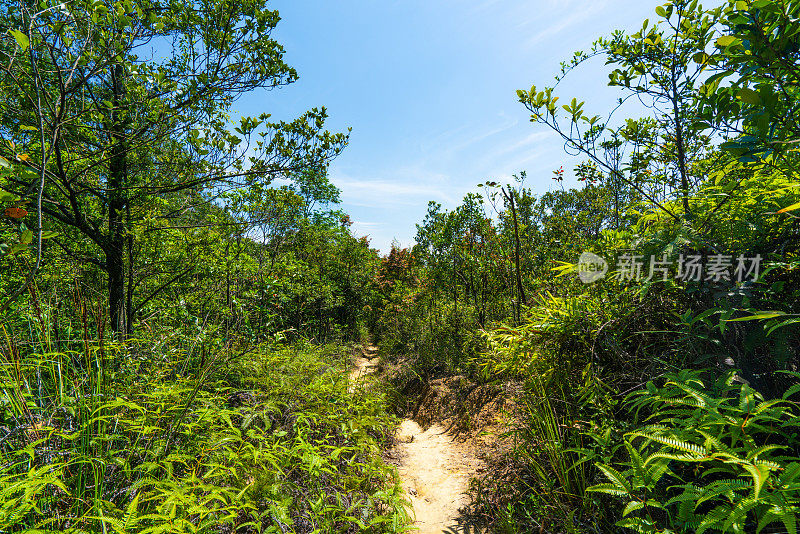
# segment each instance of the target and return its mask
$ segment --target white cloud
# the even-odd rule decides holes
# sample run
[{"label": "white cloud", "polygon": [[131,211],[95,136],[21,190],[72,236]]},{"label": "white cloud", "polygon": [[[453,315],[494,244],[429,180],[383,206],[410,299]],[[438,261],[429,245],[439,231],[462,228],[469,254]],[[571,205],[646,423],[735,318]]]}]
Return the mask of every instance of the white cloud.
[{"label": "white cloud", "polygon": [[351,229],[352,233],[357,236],[366,236],[373,237],[376,233],[380,235],[382,227],[385,227],[385,223],[360,221],[353,221]]},{"label": "white cloud", "polygon": [[543,41],[559,34],[568,28],[584,21],[597,14],[607,6],[608,0],[592,0],[574,3],[570,2],[558,4],[559,10],[562,13],[566,12],[562,18],[555,20],[551,20],[556,14],[554,13],[547,17],[542,17],[546,20],[550,19],[546,27],[526,40],[523,47],[529,49]]},{"label": "white cloud", "polygon": [[[483,164],[487,166],[497,166],[498,162],[501,158],[508,160],[510,156],[516,155],[515,162],[516,167],[522,162],[527,162],[533,159],[539,154],[541,154],[541,150],[534,150],[540,145],[544,144],[553,139],[554,135],[551,131],[537,131],[529,134],[523,138],[517,141],[499,145],[485,153],[482,158]],[[517,154],[520,152],[524,152],[524,154]]]},{"label": "white cloud", "polygon": [[454,199],[445,191],[445,184],[450,181],[448,176],[420,169],[409,169],[397,169],[392,179],[361,178],[332,173],[331,181],[342,190],[343,202],[350,205],[373,208],[397,208],[406,205],[418,206],[421,201],[434,200],[451,203]]},{"label": "white cloud", "polygon": [[466,138],[460,139],[446,149],[448,153],[453,154],[468,149],[474,145],[511,129],[520,122],[515,119],[504,119],[500,125],[492,127],[484,131],[477,128],[472,128],[472,130],[477,130],[479,133],[474,134]]},{"label": "white cloud", "polygon": [[357,221],[353,221],[353,226],[365,229],[375,228],[379,227],[384,226],[385,223],[375,222]]}]

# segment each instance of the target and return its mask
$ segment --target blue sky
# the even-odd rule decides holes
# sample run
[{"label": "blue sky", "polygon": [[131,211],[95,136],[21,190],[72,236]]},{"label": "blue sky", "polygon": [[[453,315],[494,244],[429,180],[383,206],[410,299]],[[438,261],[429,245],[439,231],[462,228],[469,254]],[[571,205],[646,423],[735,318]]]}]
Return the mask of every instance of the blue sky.
[{"label": "blue sky", "polygon": [[[617,29],[637,29],[645,18],[652,18],[656,2],[629,0],[427,0],[272,0],[271,7],[279,10],[283,19],[274,34],[287,50],[287,61],[299,71],[300,81],[278,91],[250,94],[237,103],[237,110],[245,114],[272,113],[275,118],[291,118],[314,106],[326,106],[331,116],[329,128],[335,132],[353,128],[349,148],[331,165],[330,178],[342,191],[343,209],[353,217],[355,234],[369,235],[373,246],[387,253],[393,238],[405,246],[413,243],[415,224],[423,219],[429,199],[453,207],[478,184],[488,179],[501,180],[526,169],[529,186],[542,193],[554,187],[552,171],[562,165],[569,170],[574,162],[564,155],[561,143],[544,128],[530,123],[528,112],[516,100],[515,90],[551,84],[561,61],[569,58],[575,50],[587,48],[595,38]],[[587,100],[586,109],[592,115],[608,110],[616,94],[605,86],[607,77],[601,60],[584,67],[559,88],[559,95]]]}]

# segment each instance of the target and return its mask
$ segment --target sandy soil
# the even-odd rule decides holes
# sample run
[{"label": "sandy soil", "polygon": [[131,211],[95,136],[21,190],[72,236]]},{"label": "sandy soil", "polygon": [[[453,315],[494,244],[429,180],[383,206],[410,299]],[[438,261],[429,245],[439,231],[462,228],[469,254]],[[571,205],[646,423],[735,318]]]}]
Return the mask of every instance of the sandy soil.
[{"label": "sandy soil", "polygon": [[378,351],[377,347],[369,346],[364,349],[363,356],[357,358],[355,362],[355,367],[350,374],[350,391],[353,391],[358,385],[361,378],[374,373],[377,369],[377,361]]},{"label": "sandy soil", "polygon": [[[435,424],[425,429],[412,419],[405,419],[400,425],[397,431],[398,444],[392,455],[398,459],[398,471],[404,488],[413,508],[414,526],[419,529],[419,534],[464,533],[478,533],[478,529],[465,524],[458,510],[468,503],[467,491],[470,479],[484,465],[471,448],[466,445],[454,442],[441,426]],[[363,355],[356,360],[356,367],[351,373],[352,388],[357,386],[359,379],[376,371],[377,364],[373,361],[377,356],[377,348],[367,346]]]},{"label": "sandy soil", "polygon": [[459,533],[478,532],[478,530],[465,524],[458,510],[468,504],[467,492],[470,479],[483,464],[467,446],[454,442],[440,425],[432,425],[425,431],[415,422],[409,419],[402,422],[398,430],[398,443],[397,450],[400,460],[398,471],[405,489],[412,504],[416,520],[415,524],[421,534]]}]

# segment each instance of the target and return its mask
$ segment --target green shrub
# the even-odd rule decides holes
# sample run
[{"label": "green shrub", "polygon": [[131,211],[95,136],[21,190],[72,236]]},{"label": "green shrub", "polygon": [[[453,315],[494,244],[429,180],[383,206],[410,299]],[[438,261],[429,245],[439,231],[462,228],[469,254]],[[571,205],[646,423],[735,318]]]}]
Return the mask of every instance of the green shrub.
[{"label": "green shrub", "polygon": [[487,348],[476,361],[485,379],[498,378],[524,378],[535,375],[555,378],[558,388],[571,384],[582,385],[587,366],[593,375],[608,377],[616,374],[626,381],[650,370],[655,362],[651,354],[658,343],[666,345],[662,333],[674,321],[669,314],[674,305],[670,296],[653,288],[646,298],[640,294],[640,288],[620,286],[611,280],[599,285],[567,289],[562,297],[546,292],[537,296],[518,325],[507,323],[484,333]]},{"label": "green shrub", "polygon": [[384,354],[391,355],[410,354],[410,364],[415,372],[426,377],[433,377],[448,374],[474,373],[473,362],[478,354],[484,348],[480,333],[481,327],[475,307],[464,302],[440,301],[429,302],[424,300],[417,294],[412,293],[396,299],[386,307],[378,323],[379,346]]},{"label": "green shrub", "polygon": [[476,355],[480,348],[479,325],[475,308],[469,304],[449,302],[438,302],[420,321],[417,336],[414,344],[416,357],[415,366],[418,371],[430,375],[459,374],[470,370],[465,367]]},{"label": "green shrub", "polygon": [[238,355],[216,354],[197,376],[187,375],[178,355],[172,353],[169,364],[160,365],[157,355],[116,346],[115,361],[125,362],[112,372],[100,349],[79,353],[20,356],[11,347],[0,368],[4,425],[0,443],[0,532],[276,532],[397,532],[407,520],[393,471],[380,460],[380,447],[391,424],[382,394],[370,389],[348,390],[349,352],[332,346],[321,350],[310,346],[263,347]]},{"label": "green shrub", "polygon": [[[662,388],[649,381],[646,389],[635,393],[628,399],[628,407],[635,412],[646,414],[645,424],[625,434],[619,452],[622,458],[597,464],[609,481],[592,487],[588,491],[613,495],[619,502],[622,516],[616,525],[642,533],[777,532],[773,527],[779,524],[780,532],[797,532],[796,516],[800,509],[800,464],[798,460],[800,417],[797,404],[788,400],[766,400],[746,384],[737,383],[735,374],[731,372],[711,385],[702,380],[699,372],[687,370],[668,375]],[[787,393],[786,398],[799,389],[795,387]]]}]

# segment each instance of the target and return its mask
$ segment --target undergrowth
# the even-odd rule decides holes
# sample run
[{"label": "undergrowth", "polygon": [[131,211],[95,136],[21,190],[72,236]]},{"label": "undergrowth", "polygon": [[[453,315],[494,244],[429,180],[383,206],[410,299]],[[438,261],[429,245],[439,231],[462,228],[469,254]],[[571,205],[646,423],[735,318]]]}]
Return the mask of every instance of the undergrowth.
[{"label": "undergrowth", "polygon": [[164,359],[146,349],[151,343],[141,341],[122,346],[87,346],[81,351],[23,355],[12,343],[3,350],[0,371],[2,422],[0,440],[0,532],[230,533],[400,532],[407,520],[394,472],[380,460],[380,448],[392,423],[381,392],[368,388],[348,391],[349,352],[340,347],[284,346],[266,345],[239,353],[221,351],[196,365],[173,354]]}]

